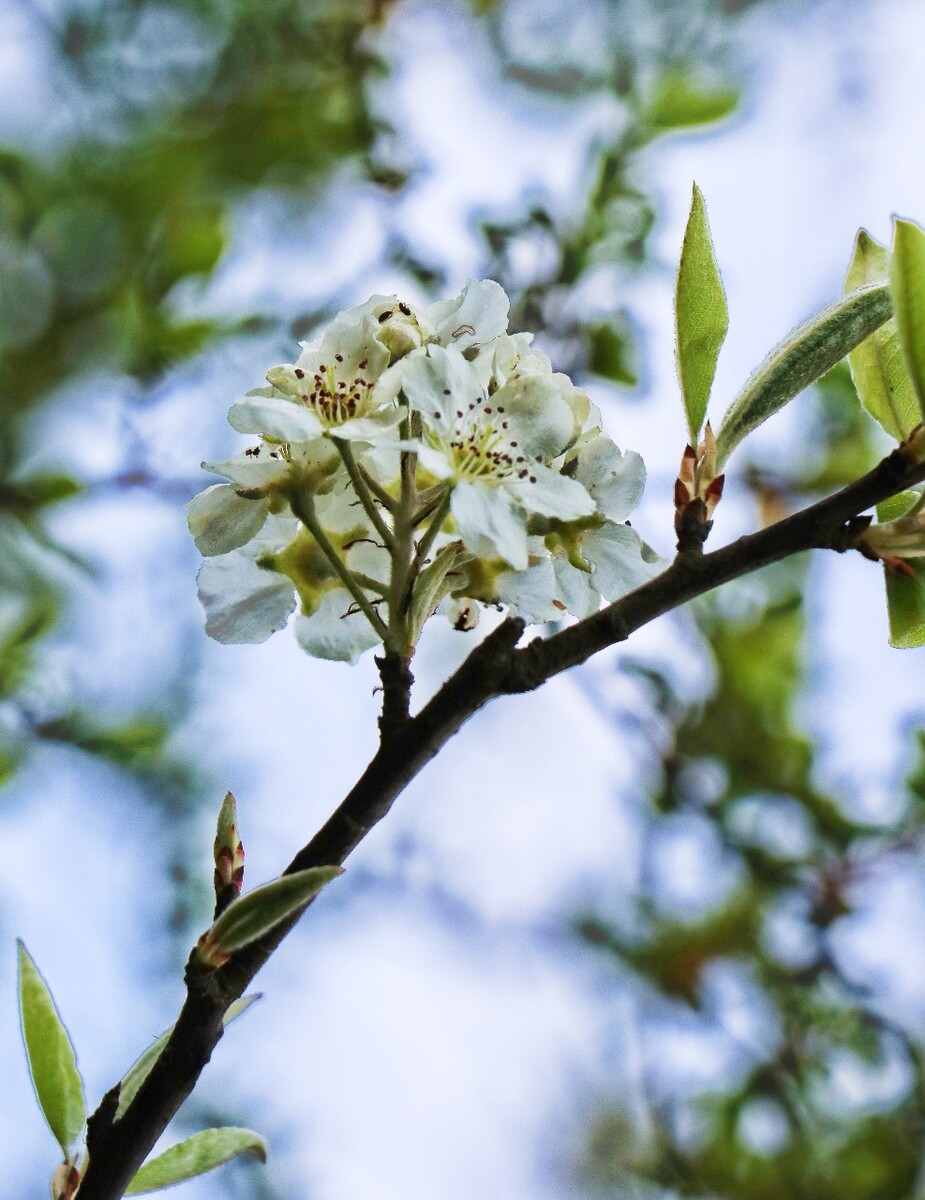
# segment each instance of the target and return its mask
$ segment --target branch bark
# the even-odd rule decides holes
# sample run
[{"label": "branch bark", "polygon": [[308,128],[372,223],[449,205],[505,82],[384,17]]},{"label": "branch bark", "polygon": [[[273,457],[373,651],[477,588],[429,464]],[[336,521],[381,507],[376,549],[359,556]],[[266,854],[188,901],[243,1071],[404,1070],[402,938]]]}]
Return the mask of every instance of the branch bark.
[{"label": "branch bark", "polygon": [[[797,553],[820,547],[843,552],[850,544],[852,520],[877,503],[925,479],[925,463],[911,462],[899,448],[864,476],[837,493],[765,529],[702,556],[681,554],[661,575],[596,614],[548,638],[538,638],[518,649],[524,626],[521,620],[505,619],[474,651],[416,716],[405,718],[400,698],[407,682],[399,671],[384,684],[394,690],[380,748],[349,794],[286,868],[285,874],[315,866],[341,864],[389,810],[399,794],[471,717],[495,697],[534,690],[551,677],[580,664],[604,648],[623,641],[643,625],[726,582]],[[88,1122],[88,1167],[79,1190],[79,1200],[118,1200],[174,1114],[192,1090],[222,1034],[222,1016],[230,1003],[238,998],[298,920],[299,914],[241,951],[219,970],[206,970],[191,957],[186,970],[187,996],[171,1037],[123,1117],[115,1121],[119,1085],[110,1091]]]}]

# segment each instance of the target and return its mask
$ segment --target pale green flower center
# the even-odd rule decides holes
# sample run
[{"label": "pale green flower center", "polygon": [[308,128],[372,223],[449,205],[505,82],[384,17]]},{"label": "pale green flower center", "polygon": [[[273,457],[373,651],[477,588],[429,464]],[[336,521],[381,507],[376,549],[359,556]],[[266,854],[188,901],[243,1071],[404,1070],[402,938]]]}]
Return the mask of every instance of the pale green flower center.
[{"label": "pale green flower center", "polygon": [[503,407],[495,410],[488,408],[477,414],[470,412],[480,406],[478,402],[471,405],[469,414],[456,410],[456,422],[451,435],[438,438],[428,431],[429,441],[446,453],[457,479],[499,484],[512,479],[536,481],[527,458],[520,450],[517,442],[509,439]]},{"label": "pale green flower center", "polygon": [[[301,400],[310,407],[325,427],[334,427],[365,413],[369,406],[369,398],[374,384],[359,373],[352,377],[339,377],[342,371],[343,355],[335,354],[335,365],[320,364],[318,370],[310,379],[310,390],[301,394]],[[309,379],[305,372],[296,367],[295,374],[298,379]],[[368,362],[364,359],[359,364],[359,370],[363,371]]]}]

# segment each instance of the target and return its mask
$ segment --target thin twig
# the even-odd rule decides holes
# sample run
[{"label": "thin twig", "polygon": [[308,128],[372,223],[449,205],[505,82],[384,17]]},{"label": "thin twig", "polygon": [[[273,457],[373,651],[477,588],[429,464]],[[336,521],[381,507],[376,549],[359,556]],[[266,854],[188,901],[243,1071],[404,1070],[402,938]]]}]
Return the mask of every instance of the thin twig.
[{"label": "thin twig", "polygon": [[[655,579],[592,616],[548,638],[517,648],[525,624],[512,618],[501,623],[473,652],[417,715],[404,721],[387,737],[349,794],[286,868],[286,874],[313,866],[340,864],[387,813],[400,793],[474,713],[496,696],[532,690],[560,672],[585,661],[600,649],[621,641],[648,622],[715,587],[781,559],[814,548],[845,549],[851,520],[872,506],[925,479],[925,463],[910,463],[898,449],[862,478],[832,496],[765,529],[699,558],[682,557]],[[302,914],[297,914],[239,952],[221,969],[206,971],[192,957],[186,971],[187,997],[169,1040],[122,1118],[116,1122],[117,1088],[109,1092],[88,1123],[89,1166],[79,1191],[79,1200],[118,1200],[173,1115],[192,1090],[222,1033],[222,1017],[229,1004],[241,995]]]},{"label": "thin twig", "polygon": [[394,545],[393,533],[383,519],[366,480],[360,472],[348,440],[334,438],[334,441],[349,476],[355,492],[371,522],[388,550],[392,552]]}]

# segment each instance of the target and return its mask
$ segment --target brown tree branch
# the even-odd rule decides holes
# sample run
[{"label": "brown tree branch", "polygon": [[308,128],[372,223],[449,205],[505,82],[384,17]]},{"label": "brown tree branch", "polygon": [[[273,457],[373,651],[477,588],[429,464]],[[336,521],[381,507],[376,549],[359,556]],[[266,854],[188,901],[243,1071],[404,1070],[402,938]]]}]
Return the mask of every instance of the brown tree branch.
[{"label": "brown tree branch", "polygon": [[[851,544],[852,520],[877,503],[925,479],[925,463],[911,462],[900,448],[867,474],[841,491],[780,522],[701,557],[682,555],[658,577],[592,616],[548,638],[538,638],[518,650],[523,621],[506,619],[483,641],[416,716],[405,718],[400,699],[405,681],[396,677],[393,719],[385,722],[380,748],[351,791],[319,831],[286,868],[286,874],[314,866],[340,864],[387,813],[398,795],[473,714],[496,696],[534,690],[551,677],[584,662],[599,650],[624,640],[643,625],[722,584],[791,555],[817,547],[844,551]],[[193,1088],[222,1033],[222,1017],[230,1002],[239,997],[297,920],[296,916],[238,953],[222,969],[204,969],[192,956],[186,970],[187,997],[172,1035],[123,1117],[115,1121],[118,1087],[109,1092],[88,1123],[89,1164],[79,1191],[79,1200],[118,1200],[172,1117]]]}]

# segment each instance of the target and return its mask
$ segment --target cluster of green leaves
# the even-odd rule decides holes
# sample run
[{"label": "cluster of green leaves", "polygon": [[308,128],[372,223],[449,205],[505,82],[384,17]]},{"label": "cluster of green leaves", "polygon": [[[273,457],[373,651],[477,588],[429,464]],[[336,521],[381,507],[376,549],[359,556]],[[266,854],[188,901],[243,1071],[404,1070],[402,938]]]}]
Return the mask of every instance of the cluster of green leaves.
[{"label": "cluster of green leaves", "polygon": [[[712,471],[721,471],[733,450],[758,427],[847,357],[855,390],[843,393],[846,404],[859,404],[915,459],[919,458],[925,407],[925,231],[913,222],[896,219],[891,252],[860,230],[845,283],[845,295],[800,325],[769,353],[748,379],[723,416],[710,457]],[[692,446],[696,446],[703,426],[720,351],[728,326],[728,311],[701,195],[695,184],[678,273],[676,293],[676,347],[681,390]],[[925,570],[918,559],[925,553],[925,529],[908,520],[899,531],[870,535],[871,556],[884,559],[892,645],[905,648],[925,645]],[[882,505],[878,515],[883,524],[917,515],[923,502],[918,492]]]},{"label": "cluster of green leaves", "polygon": [[[64,1157],[52,1180],[52,1200],[69,1200],[78,1185],[85,1163],[81,1148],[87,1117],[84,1084],[78,1068],[75,1050],[48,986],[22,942],[18,943],[20,1021],[29,1069],[38,1103]],[[320,867],[280,877],[229,903],[198,942],[198,963],[202,970],[219,970],[234,953],[303,910],[325,884],[343,872],[340,867]],[[126,1194],[133,1195],[160,1190],[205,1173],[241,1154],[252,1154],[266,1161],[266,1147],[262,1138],[248,1129],[221,1127],[200,1131],[147,1161],[133,1177]],[[122,1119],[167,1043],[172,1029],[166,1030],[145,1050],[121,1080],[115,1119]],[[254,995],[238,999],[224,1014],[225,1026],[243,1014],[258,997]]]}]

